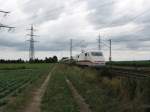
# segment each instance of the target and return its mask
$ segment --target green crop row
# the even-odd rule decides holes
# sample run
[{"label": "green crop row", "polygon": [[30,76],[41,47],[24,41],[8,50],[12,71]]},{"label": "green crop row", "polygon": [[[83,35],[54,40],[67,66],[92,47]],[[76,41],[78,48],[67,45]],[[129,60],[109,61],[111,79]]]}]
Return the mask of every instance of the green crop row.
[{"label": "green crop row", "polygon": [[72,96],[72,94],[67,84],[65,78],[65,74],[63,70],[62,72],[62,70],[59,65],[58,65],[52,74],[52,75],[49,82],[48,87],[44,95],[42,102],[41,112],[79,112],[79,110]]},{"label": "green crop row", "polygon": [[[29,85],[30,85],[35,81],[40,78],[45,71],[48,70],[49,65],[43,65],[43,66],[35,64],[30,64],[32,65],[26,64],[4,64],[4,66],[3,67],[1,63],[0,68],[12,68],[14,69],[5,70],[7,69],[0,70],[0,106],[1,106],[7,103],[10,96],[15,96],[17,95],[22,91]],[[31,68],[29,69],[15,69],[17,68],[21,68],[23,66],[27,67],[25,68]]]}]

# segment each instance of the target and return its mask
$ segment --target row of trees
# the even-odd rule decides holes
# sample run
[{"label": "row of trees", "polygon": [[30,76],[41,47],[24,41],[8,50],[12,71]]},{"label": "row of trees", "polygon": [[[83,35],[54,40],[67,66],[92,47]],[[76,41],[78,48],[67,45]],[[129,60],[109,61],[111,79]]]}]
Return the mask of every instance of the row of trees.
[{"label": "row of trees", "polygon": [[57,63],[58,61],[58,60],[57,56],[52,56],[54,57],[48,57],[50,58],[46,57],[45,59],[39,59],[37,58],[33,60],[26,61],[21,59],[21,58],[17,60],[10,60],[0,59],[0,63]]}]

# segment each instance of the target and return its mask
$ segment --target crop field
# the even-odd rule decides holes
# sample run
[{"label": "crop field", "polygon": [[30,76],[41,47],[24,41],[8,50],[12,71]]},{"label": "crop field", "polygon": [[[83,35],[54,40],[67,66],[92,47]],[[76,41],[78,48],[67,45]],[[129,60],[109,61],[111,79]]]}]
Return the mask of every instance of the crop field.
[{"label": "crop field", "polygon": [[6,105],[8,101],[11,96],[16,96],[20,93],[27,87],[33,83],[38,79],[47,71],[48,67],[48,65],[44,65],[40,66],[37,64],[0,64],[0,106]]},{"label": "crop field", "polygon": [[45,112],[79,112],[77,105],[72,96],[71,91],[70,91],[68,86],[65,80],[66,76],[65,72],[61,70],[63,69],[62,66],[57,66],[51,77],[47,90],[45,93],[44,98],[43,96],[42,107],[42,111]]},{"label": "crop field", "polygon": [[[150,107],[150,100],[149,96],[150,92],[150,79],[141,80],[125,78],[108,77],[104,76],[110,74],[105,71],[98,71],[94,69],[86,68],[80,68],[75,66],[71,66],[60,64],[17,64],[13,65],[9,64],[10,65],[0,65],[0,97],[1,107],[5,107],[2,112],[87,112],[87,110],[86,109],[90,110],[89,112],[148,112]],[[15,99],[12,101],[8,99]],[[70,81],[70,83],[67,82]]]}]

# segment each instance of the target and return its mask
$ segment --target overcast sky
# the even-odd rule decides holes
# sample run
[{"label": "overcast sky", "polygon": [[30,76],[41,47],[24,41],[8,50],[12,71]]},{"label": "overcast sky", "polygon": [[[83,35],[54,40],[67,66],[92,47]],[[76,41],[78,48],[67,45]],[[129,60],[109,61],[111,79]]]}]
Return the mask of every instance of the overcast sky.
[{"label": "overcast sky", "polygon": [[29,32],[27,29],[29,29],[32,23],[36,29],[35,34],[40,36],[34,38],[39,42],[35,42],[36,53],[35,57],[42,58],[55,55],[59,57],[65,56],[69,56],[69,41],[72,37],[74,46],[73,48],[74,50],[73,54],[75,55],[81,51],[81,46],[87,46],[83,49],[98,49],[97,39],[100,32],[103,42],[102,47],[106,59],[107,61],[109,53],[108,44],[108,39],[112,39],[112,55],[113,60],[143,60],[150,59],[150,8],[150,0],[0,0],[0,10],[10,11],[11,12],[7,17],[0,13],[0,23],[3,24],[16,27],[15,31],[7,32],[7,29],[0,29],[0,58],[11,59],[17,59],[19,58],[28,59],[28,53],[29,45],[28,41],[30,37],[26,36]]}]

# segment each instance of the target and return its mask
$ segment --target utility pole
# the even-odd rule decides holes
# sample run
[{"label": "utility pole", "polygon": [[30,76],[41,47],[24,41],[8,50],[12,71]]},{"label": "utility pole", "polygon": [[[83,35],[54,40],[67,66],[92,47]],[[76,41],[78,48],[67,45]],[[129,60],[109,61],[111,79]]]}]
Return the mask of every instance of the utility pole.
[{"label": "utility pole", "polygon": [[70,58],[72,61],[72,48],[73,48],[72,44],[73,42],[71,38],[70,40]]},{"label": "utility pole", "polygon": [[[3,28],[7,28],[8,30],[9,31],[13,29],[14,28],[16,27],[10,27],[12,26],[5,25],[1,23],[0,24],[0,29]],[[5,14],[5,16],[11,12],[5,11],[0,10],[0,14],[1,13]]]},{"label": "utility pole", "polygon": [[36,41],[34,39],[35,36],[38,36],[36,35],[34,35],[34,31],[35,31],[33,26],[32,24],[30,29],[26,29],[29,30],[30,30],[30,34],[26,34],[29,36],[30,36],[30,40],[27,40],[30,42],[29,53],[29,61],[33,61],[35,57],[35,53],[34,44]]},{"label": "utility pole", "polygon": [[112,40],[110,38],[109,42],[109,46],[110,44],[109,49],[110,53],[109,54],[109,60],[111,63],[112,59]]},{"label": "utility pole", "polygon": [[99,33],[98,42],[98,49],[101,50],[101,37]]}]

